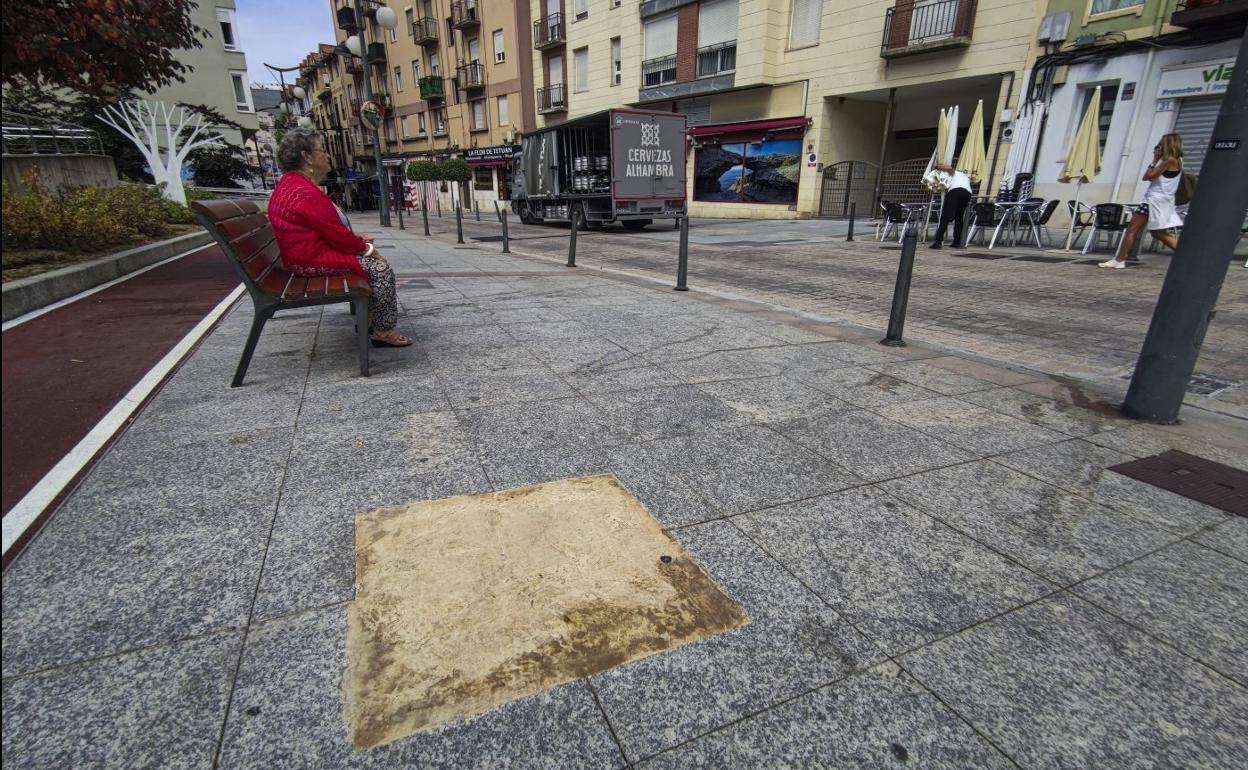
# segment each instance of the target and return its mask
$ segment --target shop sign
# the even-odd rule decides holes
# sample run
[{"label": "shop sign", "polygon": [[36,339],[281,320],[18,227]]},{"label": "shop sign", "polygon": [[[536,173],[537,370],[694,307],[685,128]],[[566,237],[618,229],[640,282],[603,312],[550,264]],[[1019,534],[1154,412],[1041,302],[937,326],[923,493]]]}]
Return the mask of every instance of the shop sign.
[{"label": "shop sign", "polygon": [[467,163],[493,161],[503,161],[521,158],[522,147],[518,145],[498,145],[494,146],[475,148],[469,148],[463,151],[463,158]]},{"label": "shop sign", "polygon": [[1232,58],[1224,61],[1207,63],[1196,66],[1163,71],[1157,95],[1159,99],[1220,94],[1227,90],[1235,65],[1236,60]]}]

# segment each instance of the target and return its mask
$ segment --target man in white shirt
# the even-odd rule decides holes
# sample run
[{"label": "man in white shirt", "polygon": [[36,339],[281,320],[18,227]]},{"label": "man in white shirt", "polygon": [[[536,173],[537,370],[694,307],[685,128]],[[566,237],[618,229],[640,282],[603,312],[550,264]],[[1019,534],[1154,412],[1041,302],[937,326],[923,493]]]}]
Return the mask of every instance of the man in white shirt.
[{"label": "man in white shirt", "polygon": [[948,224],[952,221],[954,225],[953,248],[965,248],[964,235],[965,213],[972,196],[971,181],[968,175],[950,166],[938,165],[934,167],[945,174],[946,182],[946,191],[939,224],[931,248],[940,250]]}]

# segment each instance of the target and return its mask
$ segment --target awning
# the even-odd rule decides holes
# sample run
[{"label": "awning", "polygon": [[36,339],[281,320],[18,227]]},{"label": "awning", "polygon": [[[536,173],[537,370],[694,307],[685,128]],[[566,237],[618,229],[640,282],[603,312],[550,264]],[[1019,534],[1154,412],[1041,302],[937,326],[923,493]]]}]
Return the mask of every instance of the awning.
[{"label": "awning", "polygon": [[759,135],[788,130],[803,129],[811,122],[809,117],[796,117],[699,126],[688,128],[688,135],[695,137],[710,137],[724,135],[751,134]]},{"label": "awning", "polygon": [[508,160],[486,160],[478,161],[470,160],[466,162],[470,167],[474,168],[497,167],[509,165],[510,161]]}]

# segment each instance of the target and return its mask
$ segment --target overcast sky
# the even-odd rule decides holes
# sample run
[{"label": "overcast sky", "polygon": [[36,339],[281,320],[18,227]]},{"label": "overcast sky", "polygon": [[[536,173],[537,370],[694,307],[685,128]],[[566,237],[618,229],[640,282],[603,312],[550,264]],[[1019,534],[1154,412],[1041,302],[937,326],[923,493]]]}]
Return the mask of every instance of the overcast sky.
[{"label": "overcast sky", "polygon": [[[240,43],[246,56],[250,80],[255,83],[277,83],[279,78],[264,67],[265,62],[283,68],[295,67],[309,53],[315,50],[318,43],[335,43],[335,27],[328,0],[236,0],[236,13]],[[287,73],[287,83],[291,82],[295,73]]]}]

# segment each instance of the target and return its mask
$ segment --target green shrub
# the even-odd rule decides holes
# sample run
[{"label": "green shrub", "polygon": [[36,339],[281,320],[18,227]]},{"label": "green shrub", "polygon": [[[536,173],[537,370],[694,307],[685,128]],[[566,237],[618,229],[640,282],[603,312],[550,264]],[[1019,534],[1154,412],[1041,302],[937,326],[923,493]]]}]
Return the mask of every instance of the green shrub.
[{"label": "green shrub", "polygon": [[462,159],[458,158],[450,158],[443,163],[442,167],[442,178],[454,182],[464,182],[472,179],[472,171],[468,164]]},{"label": "green shrub", "polygon": [[165,222],[172,224],[194,224],[196,221],[192,212],[188,207],[179,203],[162,198],[159,199],[160,206]]},{"label": "green shrub", "polygon": [[437,164],[432,161],[426,160],[417,160],[409,163],[407,169],[407,178],[412,181],[423,182],[434,182],[441,180],[441,169]]},{"label": "green shrub", "polygon": [[116,222],[129,229],[148,235],[162,235],[168,232],[165,215],[159,195],[155,191],[140,184],[124,183],[104,191],[104,195],[113,214]]}]

